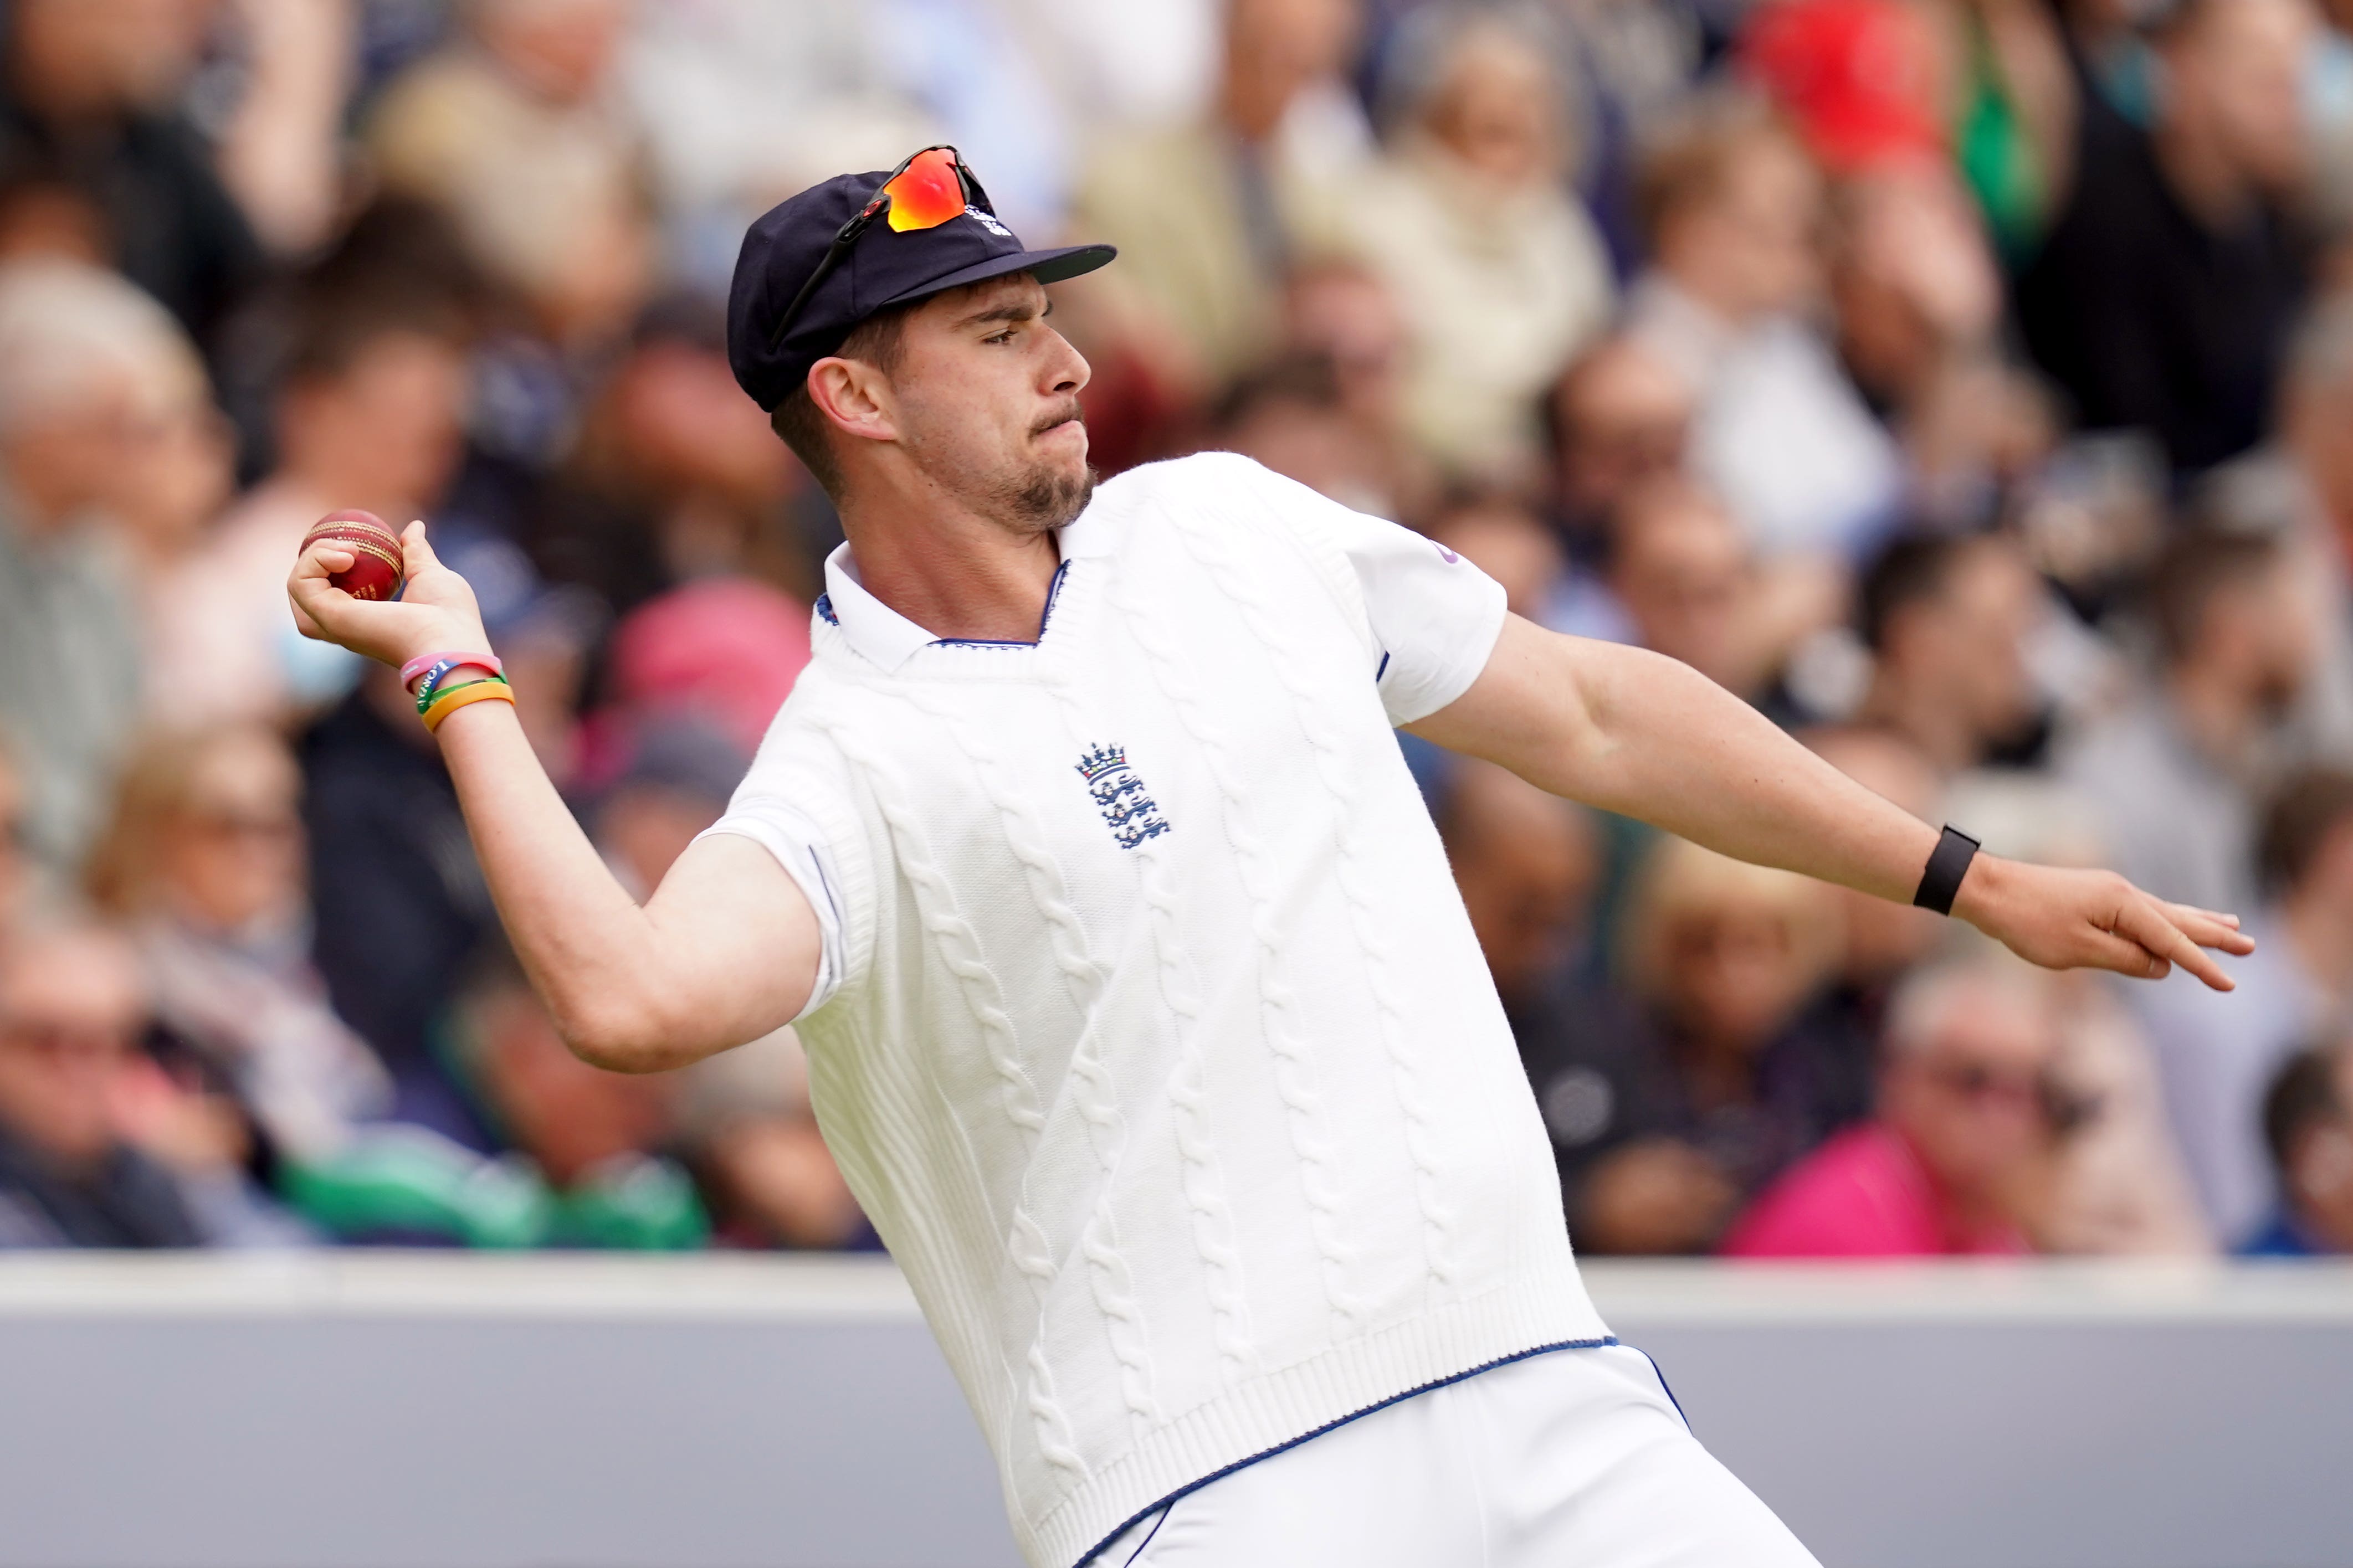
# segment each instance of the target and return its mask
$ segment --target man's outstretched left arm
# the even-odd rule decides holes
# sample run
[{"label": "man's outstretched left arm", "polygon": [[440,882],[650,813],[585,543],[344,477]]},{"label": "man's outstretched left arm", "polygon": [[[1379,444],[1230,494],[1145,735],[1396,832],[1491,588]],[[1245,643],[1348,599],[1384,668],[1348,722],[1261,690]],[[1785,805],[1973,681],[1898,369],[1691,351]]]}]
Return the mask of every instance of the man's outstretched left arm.
[{"label": "man's outstretched left arm", "polygon": [[[1736,858],[1801,872],[1900,902],[1911,901],[1939,837],[1939,831],[1844,775],[1736,697],[1683,664],[1644,650],[1554,634],[1511,616],[1482,674],[1457,700],[1408,727],[1430,742],[1495,762],[1552,793],[1640,819]],[[2159,901],[2113,873],[2044,868],[1978,854],[1965,875],[1951,911],[2031,961],[2051,967],[2091,966],[2156,979],[2178,963],[2217,990],[2232,984],[2205,948],[2242,955],[2253,948],[2234,917]]]}]

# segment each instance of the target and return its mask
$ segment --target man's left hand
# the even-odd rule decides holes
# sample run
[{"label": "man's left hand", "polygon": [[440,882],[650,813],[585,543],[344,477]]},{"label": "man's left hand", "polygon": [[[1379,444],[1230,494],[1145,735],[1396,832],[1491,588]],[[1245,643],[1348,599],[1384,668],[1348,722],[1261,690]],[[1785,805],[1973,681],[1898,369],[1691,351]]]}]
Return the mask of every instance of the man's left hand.
[{"label": "man's left hand", "polygon": [[2240,931],[2238,917],[2159,900],[2113,872],[2042,867],[1980,854],[1971,864],[1955,900],[1953,912],[2026,959],[2048,968],[2097,967],[2140,978],[2161,979],[2178,964],[2217,991],[2231,991],[2235,985],[2206,949],[2242,956],[2253,951],[2253,941]]}]

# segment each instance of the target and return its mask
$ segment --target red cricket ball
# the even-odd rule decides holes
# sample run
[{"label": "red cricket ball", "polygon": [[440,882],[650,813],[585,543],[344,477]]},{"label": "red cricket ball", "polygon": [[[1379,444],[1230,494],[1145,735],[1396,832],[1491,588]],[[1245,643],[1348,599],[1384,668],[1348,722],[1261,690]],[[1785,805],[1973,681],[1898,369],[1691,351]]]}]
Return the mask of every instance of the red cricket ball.
[{"label": "red cricket ball", "polygon": [[301,543],[304,552],[320,540],[332,540],[355,557],[353,565],[330,576],[331,584],[362,600],[388,600],[396,596],[404,584],[404,552],[398,533],[378,517],[363,510],[332,511],[311,527]]}]

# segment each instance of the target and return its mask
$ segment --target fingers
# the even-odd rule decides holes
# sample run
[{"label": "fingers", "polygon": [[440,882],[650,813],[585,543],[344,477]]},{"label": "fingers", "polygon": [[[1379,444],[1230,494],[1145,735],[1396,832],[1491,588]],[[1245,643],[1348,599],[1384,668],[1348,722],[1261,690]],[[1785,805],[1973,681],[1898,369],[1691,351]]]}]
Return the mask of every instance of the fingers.
[{"label": "fingers", "polygon": [[328,541],[314,544],[301,555],[288,582],[288,591],[300,625],[303,625],[307,635],[324,635],[323,630],[314,633],[310,628],[322,627],[322,612],[335,600],[349,597],[329,581],[332,574],[354,564],[357,557],[348,549]]},{"label": "fingers", "polygon": [[2137,942],[2109,931],[2094,929],[2090,935],[2090,951],[2082,961],[2086,964],[2137,978],[2163,979],[2170,973],[2171,964]]},{"label": "fingers", "polygon": [[311,579],[322,583],[334,574],[347,569],[356,563],[356,555],[348,547],[330,540],[315,542],[298,558],[293,574],[294,580]]},{"label": "fingers", "polygon": [[[2135,891],[2124,900],[2113,930],[2116,934],[2138,944],[2155,958],[2181,966],[2215,991],[2226,992],[2234,989],[2234,983],[2208,952],[2171,917],[2171,908]],[[2204,911],[2191,911],[2201,918]]]},{"label": "fingers", "polygon": [[348,546],[331,541],[322,541],[304,550],[288,581],[288,595],[298,631],[306,637],[348,647],[353,610],[361,604],[331,582],[333,574],[355,565],[358,556]]},{"label": "fingers", "polygon": [[402,534],[404,560],[404,575],[413,578],[427,570],[438,567],[439,563],[427,535],[426,524],[420,520],[411,521]]},{"label": "fingers", "polygon": [[2200,946],[2215,948],[2242,957],[2254,950],[2253,940],[2240,931],[2238,917],[2189,906],[2153,900],[2168,920]]},{"label": "fingers", "polygon": [[2239,929],[2235,916],[2155,900],[2113,872],[2054,871],[2043,868],[2012,867],[2020,894],[2005,919],[2000,908],[1988,930],[2024,956],[2050,966],[2090,965],[2140,978],[2162,978],[2178,965],[2212,989],[2227,992],[2235,984],[2207,948],[2239,956],[2253,952],[2254,942]]}]

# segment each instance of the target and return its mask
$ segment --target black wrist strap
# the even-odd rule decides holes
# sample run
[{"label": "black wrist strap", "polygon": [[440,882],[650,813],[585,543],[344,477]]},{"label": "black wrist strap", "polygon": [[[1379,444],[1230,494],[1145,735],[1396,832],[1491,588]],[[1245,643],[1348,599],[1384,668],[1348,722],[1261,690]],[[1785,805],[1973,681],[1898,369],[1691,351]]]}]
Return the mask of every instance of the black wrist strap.
[{"label": "black wrist strap", "polygon": [[1947,825],[1930,858],[1913,900],[1914,905],[1948,915],[1968,868],[1979,848],[1979,841]]}]

